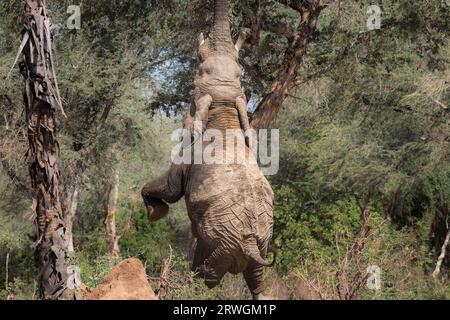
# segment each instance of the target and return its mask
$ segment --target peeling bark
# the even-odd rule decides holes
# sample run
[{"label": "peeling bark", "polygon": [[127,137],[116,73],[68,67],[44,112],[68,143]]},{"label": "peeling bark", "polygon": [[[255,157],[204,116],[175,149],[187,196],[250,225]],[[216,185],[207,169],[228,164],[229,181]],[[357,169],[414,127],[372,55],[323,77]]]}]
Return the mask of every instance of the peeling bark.
[{"label": "peeling bark", "polygon": [[59,188],[60,174],[58,165],[59,159],[59,147],[56,135],[57,127],[55,116],[55,105],[59,104],[61,108],[54,68],[51,27],[44,0],[23,0],[23,6],[24,12],[22,37],[28,39],[23,49],[24,61],[20,66],[25,86],[24,94],[25,110],[25,118],[28,128],[29,149],[27,153],[29,171],[33,193],[33,209],[36,215],[35,221],[37,238],[34,246],[39,271],[38,278],[41,299],[66,299],[70,297],[67,287],[67,267],[66,262],[68,247],[65,234],[66,230],[61,205]]}]

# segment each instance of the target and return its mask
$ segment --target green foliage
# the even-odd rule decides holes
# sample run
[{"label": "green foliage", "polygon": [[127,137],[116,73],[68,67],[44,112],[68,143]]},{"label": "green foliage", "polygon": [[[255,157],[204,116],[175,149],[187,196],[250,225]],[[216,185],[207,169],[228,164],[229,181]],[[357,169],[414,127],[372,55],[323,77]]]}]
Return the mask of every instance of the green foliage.
[{"label": "green foliage", "polygon": [[[320,17],[315,37],[309,46],[295,86],[273,126],[281,129],[280,171],[270,179],[275,193],[274,223],[274,242],[280,247],[276,269],[267,271],[267,277],[274,286],[287,287],[285,298],[337,298],[338,271],[360,231],[361,215],[369,190],[371,197],[368,222],[369,231],[361,251],[349,261],[345,271],[352,275],[365,275],[367,266],[378,265],[382,272],[382,289],[374,292],[363,286],[355,297],[361,299],[449,299],[449,259],[445,259],[439,280],[432,280],[431,276],[446,230],[450,192],[449,144],[450,66],[450,6],[443,0],[419,1],[382,1],[382,29],[369,32],[366,27],[368,1],[332,2]],[[173,262],[166,299],[223,299],[250,298],[242,277],[228,275],[220,286],[210,291],[190,271],[187,259],[190,231],[185,205],[181,202],[173,206],[167,218],[154,224],[148,223],[140,195],[141,187],[168,167],[171,147],[170,133],[180,126],[179,111],[192,102],[198,32],[207,32],[212,18],[210,1],[117,1],[95,0],[85,1],[48,1],[54,21],[62,27],[67,16],[65,9],[68,4],[82,4],[82,28],[78,30],[58,29],[55,38],[57,53],[57,74],[68,119],[60,118],[58,137],[61,147],[62,182],[68,190],[76,186],[81,193],[74,225],[75,252],[69,262],[81,266],[82,280],[89,287],[95,287],[120,259],[136,256],[143,261],[154,285],[172,246]],[[29,185],[27,167],[23,159],[27,146],[22,118],[21,78],[16,65],[8,81],[4,77],[13,63],[18,45],[20,1],[4,0],[0,2],[0,127],[0,187],[0,298],[37,299],[32,243],[31,202],[25,187]],[[270,31],[271,27],[297,28],[299,14],[276,1],[270,1],[261,18],[263,27],[260,43],[242,48],[243,82],[252,94],[252,104],[256,103],[275,77],[288,44],[286,37]],[[107,252],[104,223],[105,205],[114,171],[121,176],[116,218],[122,256],[114,260]],[[233,38],[243,29],[249,32],[250,12],[256,11],[259,1],[231,1]],[[11,252],[9,267],[9,290],[3,289],[5,257],[8,248]]]},{"label": "green foliage", "polygon": [[77,253],[72,262],[80,267],[80,271],[82,275],[82,281],[87,287],[92,288],[96,287],[101,281],[109,272],[116,263],[120,262],[120,258],[111,258],[108,254],[101,255],[97,254],[97,256],[92,257],[89,255],[85,255],[81,253]]},{"label": "green foliage", "polygon": [[133,221],[134,226],[132,231],[125,237],[121,239],[120,245],[123,249],[122,255],[129,257],[136,257],[142,260],[146,265],[147,269],[156,275],[156,271],[161,269],[161,265],[168,254],[170,244],[173,243],[174,233],[171,229],[167,221],[159,221],[153,225],[148,223],[146,211],[142,208],[136,212]]},{"label": "green foliage", "polygon": [[204,279],[198,278],[194,272],[187,271],[189,267],[184,255],[175,253],[173,257],[173,268],[171,276],[169,280],[169,289],[164,299],[169,300],[226,300],[247,299],[251,298],[242,275],[235,276],[228,274],[224,277],[223,281],[216,287],[212,289],[205,289]]},{"label": "green foliage", "polygon": [[449,176],[448,167],[450,146],[444,132],[448,132],[449,79],[448,68],[450,57],[448,53],[449,8],[440,1],[429,2],[425,18],[416,16],[423,4],[388,1],[382,5],[382,30],[365,33],[364,3],[349,2],[341,7],[340,20],[334,19],[335,11],[327,11],[319,21],[318,38],[309,48],[309,63],[304,64],[302,72],[306,75],[320,73],[317,77],[304,81],[285,104],[284,109],[274,126],[280,128],[282,141],[281,168],[277,176],[271,178],[276,196],[274,233],[276,241],[281,247],[278,270],[294,270],[295,278],[310,284],[309,290],[313,292],[319,287],[326,298],[336,298],[336,271],[340,269],[344,255],[354,242],[360,229],[361,208],[370,190],[372,190],[368,237],[360,254],[349,263],[347,271],[364,273],[367,266],[378,265],[383,271],[381,291],[362,290],[357,297],[372,299],[448,299],[448,264],[442,276],[443,284],[431,279],[436,257],[446,233]]}]

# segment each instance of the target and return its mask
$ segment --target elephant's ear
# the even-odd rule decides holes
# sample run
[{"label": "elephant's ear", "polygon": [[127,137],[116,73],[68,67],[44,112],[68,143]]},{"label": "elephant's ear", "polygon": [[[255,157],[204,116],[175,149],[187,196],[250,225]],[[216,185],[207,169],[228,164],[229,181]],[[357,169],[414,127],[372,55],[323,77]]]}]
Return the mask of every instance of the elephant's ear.
[{"label": "elephant's ear", "polygon": [[195,103],[191,103],[189,110],[189,113],[191,117],[194,117],[196,112],[196,108]]}]

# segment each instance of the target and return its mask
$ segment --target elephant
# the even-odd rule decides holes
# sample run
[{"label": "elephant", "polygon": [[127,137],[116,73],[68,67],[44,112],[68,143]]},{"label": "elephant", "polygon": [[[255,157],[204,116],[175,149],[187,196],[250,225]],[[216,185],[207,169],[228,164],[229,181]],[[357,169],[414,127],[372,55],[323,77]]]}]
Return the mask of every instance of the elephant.
[{"label": "elephant", "polygon": [[[273,265],[274,261],[270,262],[265,259],[273,233],[273,205],[274,195],[270,185],[255,161],[244,161],[243,163],[172,163],[168,171],[143,187],[142,194],[148,213],[148,218],[152,222],[165,217],[169,211],[169,204],[178,202],[184,195],[189,218],[192,224],[192,232],[194,240],[192,270],[202,277],[209,288],[216,287],[227,272],[234,274],[242,273],[249,289],[254,299],[266,299],[263,274],[264,267]],[[250,128],[247,113],[247,105],[240,81],[241,71],[238,61],[240,47],[244,41],[245,34],[241,34],[235,45],[231,39],[227,0],[215,0],[214,25],[207,38],[199,36],[199,53],[200,63],[194,80],[195,90],[195,110],[186,114],[184,126],[195,140],[210,128],[221,131],[233,130],[236,143],[226,143],[223,152],[235,154],[242,151],[246,160],[252,157],[248,144],[239,141],[246,141],[245,132]],[[211,142],[201,141],[201,146],[204,151]],[[196,131],[193,123],[201,123],[201,130]]]}]

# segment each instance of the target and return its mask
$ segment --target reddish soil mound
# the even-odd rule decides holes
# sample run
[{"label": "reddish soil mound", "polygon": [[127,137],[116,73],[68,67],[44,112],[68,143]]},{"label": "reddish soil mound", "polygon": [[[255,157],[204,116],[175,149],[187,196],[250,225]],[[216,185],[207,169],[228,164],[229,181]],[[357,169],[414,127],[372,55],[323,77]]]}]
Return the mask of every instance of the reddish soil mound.
[{"label": "reddish soil mound", "polygon": [[87,289],[84,295],[84,299],[89,300],[158,300],[148,282],[144,267],[141,260],[134,258],[124,260],[115,266],[96,288],[92,289]]}]

